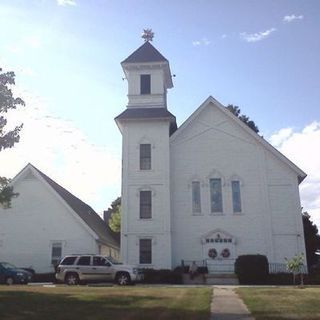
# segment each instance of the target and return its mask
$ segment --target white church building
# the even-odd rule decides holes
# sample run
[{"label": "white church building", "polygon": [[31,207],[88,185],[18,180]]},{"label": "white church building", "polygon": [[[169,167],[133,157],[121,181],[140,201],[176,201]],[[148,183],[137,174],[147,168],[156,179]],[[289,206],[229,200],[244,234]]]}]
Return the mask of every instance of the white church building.
[{"label": "white church building", "polygon": [[239,255],[250,254],[266,255],[270,263],[285,263],[285,257],[289,258],[299,253],[305,254],[305,248],[299,191],[299,185],[306,176],[304,172],[251,129],[210,95],[178,129],[175,116],[167,110],[167,90],[173,87],[172,76],[168,61],[148,40],[121,63],[128,83],[128,103],[126,108],[115,120],[122,134],[122,202],[121,255],[124,262],[150,268],[173,268],[185,261],[204,261],[210,266],[232,266]]}]

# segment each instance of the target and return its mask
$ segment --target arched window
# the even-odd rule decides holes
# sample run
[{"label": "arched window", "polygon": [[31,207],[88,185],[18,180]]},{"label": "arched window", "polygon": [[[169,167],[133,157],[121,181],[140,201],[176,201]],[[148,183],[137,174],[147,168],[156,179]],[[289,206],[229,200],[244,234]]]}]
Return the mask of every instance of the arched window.
[{"label": "arched window", "polygon": [[232,182],[231,180],[232,194],[233,211],[234,213],[238,213],[242,212],[241,199],[240,185],[240,181],[236,180],[233,180]]},{"label": "arched window", "polygon": [[219,213],[223,213],[223,194],[222,189],[224,185],[224,180],[222,176],[217,170],[213,170],[209,176],[208,175],[209,180],[210,194],[210,201],[211,213],[215,214]]},{"label": "arched window", "polygon": [[232,197],[232,201],[233,213],[242,213],[242,209],[241,190],[241,186],[243,185],[242,180],[238,175],[233,175],[232,177],[231,175],[230,181]]},{"label": "arched window", "polygon": [[192,212],[196,214],[199,213],[197,214],[201,213],[201,194],[200,185],[200,181],[192,181],[191,185],[192,189]]}]

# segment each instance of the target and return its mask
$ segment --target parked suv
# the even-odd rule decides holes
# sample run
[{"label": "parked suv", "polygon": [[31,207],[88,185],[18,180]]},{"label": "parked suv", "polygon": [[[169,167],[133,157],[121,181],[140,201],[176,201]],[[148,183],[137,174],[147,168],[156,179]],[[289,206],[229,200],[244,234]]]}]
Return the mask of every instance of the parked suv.
[{"label": "parked suv", "polygon": [[112,281],[117,283],[120,285],[127,285],[142,279],[142,273],[136,266],[124,265],[117,262],[110,257],[106,257],[98,255],[71,255],[63,258],[57,267],[56,278],[59,282],[64,282],[69,285],[75,285],[83,282]]}]

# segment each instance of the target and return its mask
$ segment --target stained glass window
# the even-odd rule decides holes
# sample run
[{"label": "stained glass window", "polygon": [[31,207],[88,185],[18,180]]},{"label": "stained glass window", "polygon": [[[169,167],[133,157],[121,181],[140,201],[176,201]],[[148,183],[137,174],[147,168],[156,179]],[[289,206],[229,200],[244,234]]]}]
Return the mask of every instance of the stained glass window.
[{"label": "stained glass window", "polygon": [[240,184],[240,182],[238,181],[232,181],[232,195],[233,207],[233,211],[234,213],[238,213],[242,211],[241,204]]},{"label": "stained glass window", "polygon": [[201,213],[201,199],[200,186],[200,182],[198,181],[193,181],[192,184],[192,209],[193,213]]},{"label": "stained glass window", "polygon": [[211,207],[211,211],[212,213],[223,212],[222,199],[222,186],[221,179],[219,178],[213,178],[215,179],[210,179],[210,193]]}]

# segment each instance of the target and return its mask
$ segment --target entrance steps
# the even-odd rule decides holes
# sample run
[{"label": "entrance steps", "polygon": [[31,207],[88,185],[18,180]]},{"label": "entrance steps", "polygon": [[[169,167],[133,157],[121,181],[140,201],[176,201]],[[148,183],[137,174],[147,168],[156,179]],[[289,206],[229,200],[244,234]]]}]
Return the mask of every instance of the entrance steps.
[{"label": "entrance steps", "polygon": [[228,274],[220,273],[216,273],[214,274],[200,274],[191,279],[189,274],[183,274],[183,283],[185,284],[202,285],[206,284],[211,285],[238,285],[239,283],[237,276],[235,274],[227,273]]},{"label": "entrance steps", "polygon": [[215,285],[238,285],[239,283],[238,279],[236,275],[237,274],[229,273],[215,273],[213,274],[207,274],[206,277],[206,284]]}]

